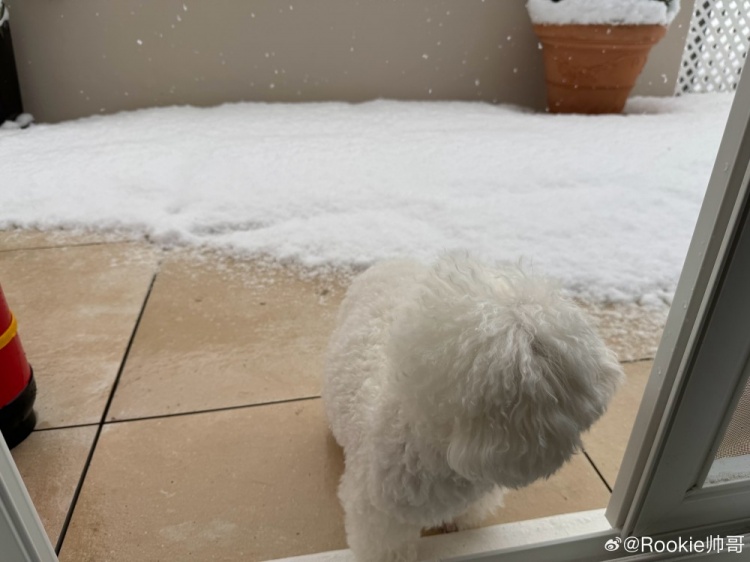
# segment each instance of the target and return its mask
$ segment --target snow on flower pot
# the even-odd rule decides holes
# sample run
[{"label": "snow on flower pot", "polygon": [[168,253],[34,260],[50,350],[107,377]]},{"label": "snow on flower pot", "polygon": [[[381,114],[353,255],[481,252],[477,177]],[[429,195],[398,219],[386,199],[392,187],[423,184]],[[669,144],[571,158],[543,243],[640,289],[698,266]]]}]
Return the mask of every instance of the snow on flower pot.
[{"label": "snow on flower pot", "polygon": [[679,9],[679,0],[528,0],[527,5],[535,31],[542,44],[546,78],[548,111],[555,113],[582,113],[587,114],[620,113],[647,60],[651,48],[666,34],[667,28]]},{"label": "snow on flower pot", "polygon": [[0,287],[0,430],[9,448],[13,448],[27,437],[35,427],[36,417],[33,408],[36,395],[36,386],[31,368],[27,360],[17,332],[17,320],[10,310]]}]

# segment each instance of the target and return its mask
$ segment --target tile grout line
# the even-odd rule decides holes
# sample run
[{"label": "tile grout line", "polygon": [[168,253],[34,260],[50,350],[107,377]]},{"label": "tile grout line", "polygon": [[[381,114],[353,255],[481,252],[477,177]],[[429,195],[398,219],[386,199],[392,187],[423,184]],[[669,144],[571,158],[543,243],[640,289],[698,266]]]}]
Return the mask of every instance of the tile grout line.
[{"label": "tile grout line", "polygon": [[640,363],[645,362],[654,361],[655,357],[642,357],[644,358],[640,358],[623,361],[619,361],[619,363],[623,365],[628,364]]},{"label": "tile grout line", "polygon": [[157,263],[156,270],[153,275],[126,347],[100,420],[88,454],[64,521],[54,551],[59,555],[85,480],[106,419],[131,349],[152,292],[161,264]]},{"label": "tile grout line", "polygon": [[607,481],[592,459],[589,455],[588,452],[582,449],[582,451],[586,458],[601,480],[611,495],[612,491],[612,488]]},{"label": "tile grout line", "polygon": [[279,405],[298,402],[309,401],[320,399],[321,395],[306,396],[286,399],[282,399],[250,404],[245,404],[213,408],[183,412],[175,412],[171,413],[120,419],[106,420],[102,424],[108,425],[170,418],[204,414],[255,408],[265,406]]},{"label": "tile grout line", "polygon": [[36,428],[32,431],[37,432],[44,432],[58,430],[78,429],[80,428],[95,427],[99,425],[99,422],[90,422],[88,423],[83,423],[67,425],[48,427],[40,428]]},{"label": "tile grout line", "polygon": [[76,248],[97,246],[121,244],[132,244],[140,242],[142,240],[113,240],[111,241],[88,242],[80,243],[66,243],[58,245],[53,245],[10,248],[0,248],[0,253],[22,252],[25,251],[50,250],[72,248]]}]

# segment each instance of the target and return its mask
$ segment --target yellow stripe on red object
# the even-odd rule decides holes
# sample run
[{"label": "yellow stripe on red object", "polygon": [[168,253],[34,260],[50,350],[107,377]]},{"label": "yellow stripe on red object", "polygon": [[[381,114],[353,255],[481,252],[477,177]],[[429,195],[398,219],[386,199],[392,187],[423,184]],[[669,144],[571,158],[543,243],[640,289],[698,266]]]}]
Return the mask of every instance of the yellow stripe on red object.
[{"label": "yellow stripe on red object", "polygon": [[17,321],[15,316],[11,312],[11,322],[9,326],[5,332],[0,335],[0,350],[10,343],[16,335],[17,331]]}]

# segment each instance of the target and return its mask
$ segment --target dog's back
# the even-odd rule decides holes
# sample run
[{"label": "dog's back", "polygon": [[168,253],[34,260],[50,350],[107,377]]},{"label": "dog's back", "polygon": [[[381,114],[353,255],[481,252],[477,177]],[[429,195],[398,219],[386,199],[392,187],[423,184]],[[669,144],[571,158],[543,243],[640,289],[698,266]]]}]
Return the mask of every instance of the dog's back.
[{"label": "dog's back", "polygon": [[388,341],[393,312],[400,300],[406,298],[418,277],[426,271],[425,267],[415,262],[404,260],[379,263],[356,278],[350,287],[339,311],[337,325],[329,343],[324,374],[322,394],[333,434],[339,444],[346,448],[353,446],[358,442],[363,428],[368,425],[374,404],[378,399],[389,363],[386,358],[385,347]]}]

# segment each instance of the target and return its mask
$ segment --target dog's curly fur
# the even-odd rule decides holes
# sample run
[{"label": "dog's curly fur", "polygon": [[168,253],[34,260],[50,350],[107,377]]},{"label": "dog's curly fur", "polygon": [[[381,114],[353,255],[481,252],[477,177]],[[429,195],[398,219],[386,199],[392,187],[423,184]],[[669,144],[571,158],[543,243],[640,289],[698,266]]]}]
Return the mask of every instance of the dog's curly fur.
[{"label": "dog's curly fur", "polygon": [[601,416],[624,374],[613,353],[608,350],[582,311],[547,281],[527,275],[517,268],[490,270],[467,256],[447,255],[430,267],[409,261],[386,262],[372,267],[353,282],[339,311],[338,324],[329,345],[322,393],[333,434],[345,451],[346,467],[339,489],[349,544],[359,561],[414,561],[420,529],[449,524],[464,528],[478,524],[502,499],[502,488],[518,488],[554,474],[580,447],[580,435]]}]

